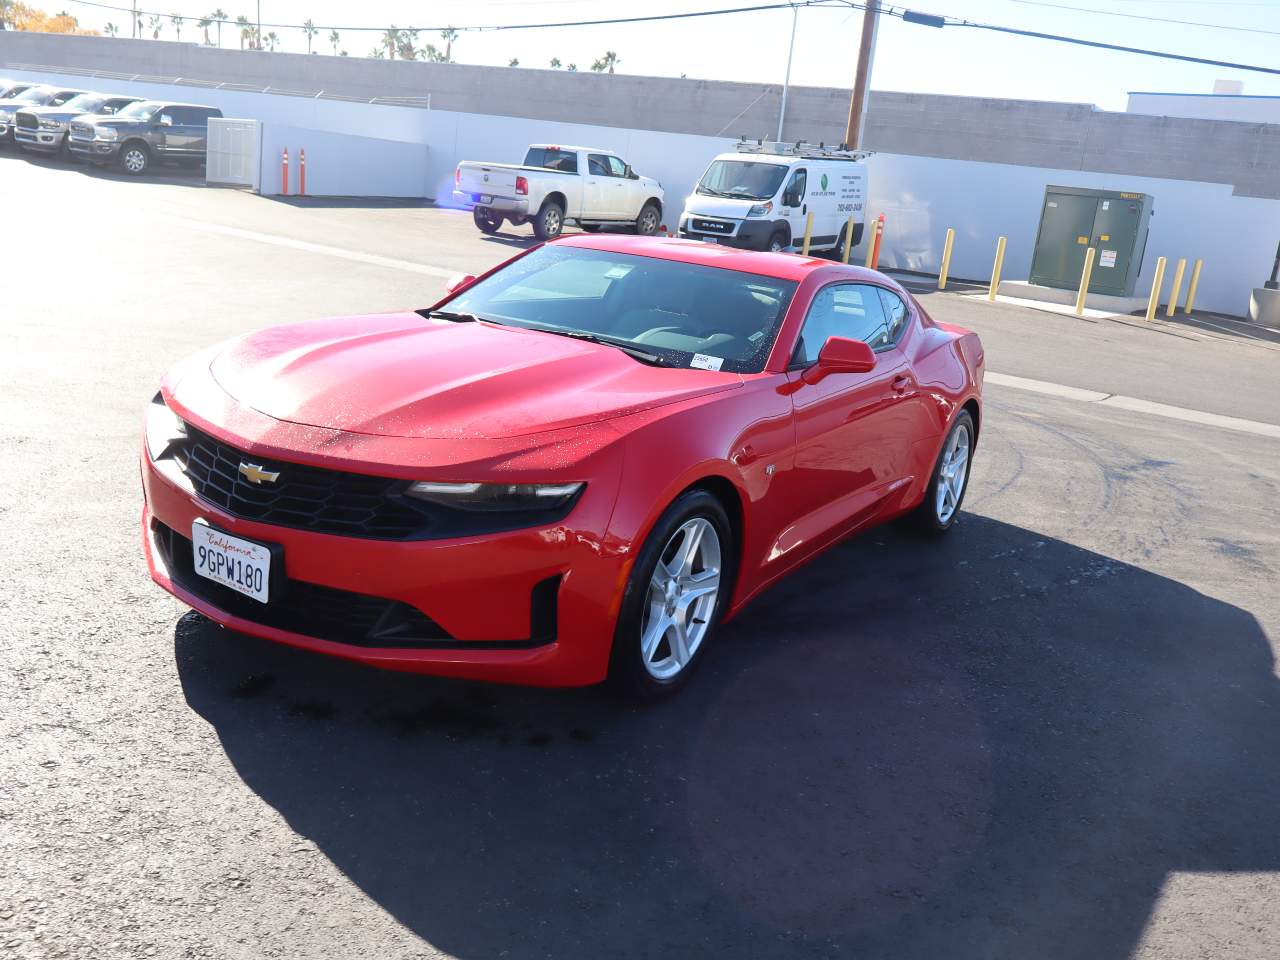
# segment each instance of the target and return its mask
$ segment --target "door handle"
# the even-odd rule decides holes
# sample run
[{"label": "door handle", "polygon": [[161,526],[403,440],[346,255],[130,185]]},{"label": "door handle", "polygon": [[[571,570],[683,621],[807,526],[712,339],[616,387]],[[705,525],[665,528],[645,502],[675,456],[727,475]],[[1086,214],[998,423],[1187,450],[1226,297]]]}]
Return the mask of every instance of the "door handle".
[{"label": "door handle", "polygon": [[900,394],[905,393],[911,385],[911,378],[905,375],[897,375],[893,380],[891,386],[894,392]]}]

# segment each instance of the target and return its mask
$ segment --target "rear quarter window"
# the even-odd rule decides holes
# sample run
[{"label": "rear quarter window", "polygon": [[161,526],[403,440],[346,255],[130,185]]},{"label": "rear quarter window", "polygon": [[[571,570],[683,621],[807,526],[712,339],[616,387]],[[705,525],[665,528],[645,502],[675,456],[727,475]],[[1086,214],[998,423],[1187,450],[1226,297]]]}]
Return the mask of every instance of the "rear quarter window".
[{"label": "rear quarter window", "polygon": [[539,167],[560,172],[577,173],[577,156],[575,152],[560,150],[554,150],[547,148],[529,148],[524,162],[525,166]]}]

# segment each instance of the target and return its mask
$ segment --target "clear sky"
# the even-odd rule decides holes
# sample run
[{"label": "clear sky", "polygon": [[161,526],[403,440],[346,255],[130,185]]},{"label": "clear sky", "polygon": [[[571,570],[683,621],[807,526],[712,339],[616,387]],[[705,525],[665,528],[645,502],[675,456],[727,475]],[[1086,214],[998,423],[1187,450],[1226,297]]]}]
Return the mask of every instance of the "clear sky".
[{"label": "clear sky", "polygon": [[[938,30],[885,16],[882,21],[872,83],[874,89],[1081,102],[1121,111],[1131,89],[1209,93],[1216,78],[1244,80],[1246,94],[1280,95],[1280,76],[1189,64],[950,26]],[[463,34],[454,44],[454,57],[461,62],[503,66],[516,57],[522,67],[546,67],[552,56],[585,70],[606,50],[617,52],[622,73],[765,82],[782,82],[793,14],[781,10],[661,23]],[[910,9],[1050,33],[1280,68],[1280,0],[909,0]],[[338,26],[341,46],[352,56],[367,56],[378,35],[341,29],[348,26],[481,25],[619,17],[752,5],[769,0],[463,0],[369,0],[363,4],[262,0],[263,23],[299,23],[309,17],[325,28],[315,48],[328,53],[327,27]],[[792,82],[799,85],[850,86],[863,13],[851,9],[800,9]],[[182,39],[197,39],[194,20],[220,3],[195,0],[139,0],[140,7],[188,16]],[[109,20],[127,27],[129,17],[62,0],[37,0],[44,10],[66,9],[98,29]],[[284,51],[305,52],[302,31],[278,29]],[[255,0],[219,0],[228,14],[256,16]],[[223,28],[223,46],[238,46],[234,29]],[[1138,18],[1196,21],[1196,26]],[[166,22],[162,38],[173,39],[173,27]]]}]

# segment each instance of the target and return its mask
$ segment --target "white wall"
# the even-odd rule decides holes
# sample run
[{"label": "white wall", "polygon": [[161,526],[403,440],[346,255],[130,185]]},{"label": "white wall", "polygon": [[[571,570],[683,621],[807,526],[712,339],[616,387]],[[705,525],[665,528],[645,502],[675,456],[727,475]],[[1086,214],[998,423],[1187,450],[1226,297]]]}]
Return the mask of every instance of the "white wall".
[{"label": "white wall", "polygon": [[[988,279],[997,235],[1008,236],[1005,279],[1027,278],[1045,186],[1052,184],[1144,192],[1155,196],[1155,212],[1138,290],[1149,289],[1157,256],[1205,260],[1196,303],[1207,309],[1245,316],[1251,290],[1268,277],[1280,231],[1280,200],[1237,197],[1227,185],[882,153],[871,157],[868,218],[887,214],[880,266],[928,272],[937,271],[946,227],[958,231],[951,269],[953,277]],[[732,139],[190,87],[30,75],[34,79],[84,87],[95,84],[128,93],[218,105],[228,116],[260,119],[265,126],[305,128],[310,142],[303,143],[301,129],[289,135],[308,151],[308,191],[375,196],[425,196],[441,201],[451,200],[455,164],[464,159],[518,162],[529,142],[578,143],[614,149],[639,172],[658,178],[666,190],[665,224],[674,228],[685,198],[713,155],[732,146]],[[270,144],[264,131],[264,188],[278,186],[280,138]],[[341,182],[326,180],[342,170]],[[371,159],[385,153],[386,164]]]},{"label": "white wall", "polygon": [[869,218],[884,212],[887,221],[879,266],[936,273],[947,227],[957,229],[950,274],[954,277],[989,280],[998,235],[1008,238],[1003,278],[1024,280],[1028,275],[1046,185],[1073,186],[1148,193],[1155,199],[1146,251],[1136,293],[1149,292],[1158,256],[1170,258],[1165,281],[1166,295],[1177,258],[1205,260],[1196,301],[1205,309],[1245,316],[1251,290],[1268,278],[1280,232],[1280,201],[1234,196],[1227,185],[885,154],[876,154],[870,160]]},{"label": "white wall", "polygon": [[1280,97],[1218,94],[1191,94],[1140,92],[1131,92],[1128,96],[1126,112],[1131,114],[1280,124]]}]

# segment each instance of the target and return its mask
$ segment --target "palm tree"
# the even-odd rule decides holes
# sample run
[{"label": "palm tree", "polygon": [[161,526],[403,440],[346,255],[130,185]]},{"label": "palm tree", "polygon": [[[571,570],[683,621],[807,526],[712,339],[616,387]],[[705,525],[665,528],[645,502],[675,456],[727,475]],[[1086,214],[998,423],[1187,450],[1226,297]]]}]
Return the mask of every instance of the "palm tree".
[{"label": "palm tree", "polygon": [[251,24],[247,16],[241,15],[236,17],[235,22],[239,29],[240,45],[241,50],[245,50],[245,43],[252,35],[252,29]]},{"label": "palm tree", "polygon": [[312,19],[308,18],[302,25],[302,29],[307,38],[307,52],[309,55],[312,51],[312,43],[313,39],[319,32]]},{"label": "palm tree", "polygon": [[446,43],[446,48],[444,53],[442,62],[451,63],[453,62],[451,51],[452,42],[457,39],[459,35],[459,31],[451,26],[440,32],[440,36]]},{"label": "palm tree", "polygon": [[180,42],[180,32],[184,21],[184,17],[174,13],[170,18],[175,28],[177,41]]},{"label": "palm tree", "polygon": [[519,62],[518,58],[512,58],[509,62],[508,66],[514,68],[519,66]]},{"label": "palm tree", "polygon": [[223,23],[228,17],[227,13],[220,8],[218,8],[210,15],[216,24],[217,45],[220,49],[221,43],[221,28]]},{"label": "palm tree", "polygon": [[158,39],[162,30],[162,17],[158,15],[153,15],[149,17],[148,24],[152,31],[152,35],[153,39]]},{"label": "palm tree", "polygon": [[620,62],[616,53],[612,51],[607,51],[603,57],[594,61],[590,69],[595,72],[607,72],[611,74],[615,72],[615,66]]},{"label": "palm tree", "polygon": [[557,58],[552,58],[549,65],[551,69],[559,69],[561,66],[561,61]]},{"label": "palm tree", "polygon": [[112,23],[107,23],[105,26],[104,31],[108,36],[115,37],[118,33],[118,27]]},{"label": "palm tree", "polygon": [[263,38],[268,50],[274,52],[275,48],[280,42],[279,36],[273,31],[269,31]]},{"label": "palm tree", "polygon": [[396,49],[400,40],[400,31],[393,25],[383,33],[382,43],[388,54],[388,58],[393,60],[395,59]]},{"label": "palm tree", "polygon": [[374,59],[386,59],[386,48],[382,46],[376,46],[368,56]]},{"label": "palm tree", "polygon": [[198,29],[202,30],[203,36],[203,42],[205,46],[211,45],[208,32],[209,27],[214,23],[211,15],[207,15],[199,18],[197,24]]},{"label": "palm tree", "polygon": [[578,67],[576,63],[570,63],[567,68],[567,72],[578,72]]},{"label": "palm tree", "polygon": [[333,48],[335,56],[339,54],[338,48],[340,40],[340,36],[338,31],[332,30],[328,39]]},{"label": "palm tree", "polygon": [[0,28],[7,26],[11,28],[15,26],[14,19],[15,12],[14,9],[16,0],[0,0]]}]

